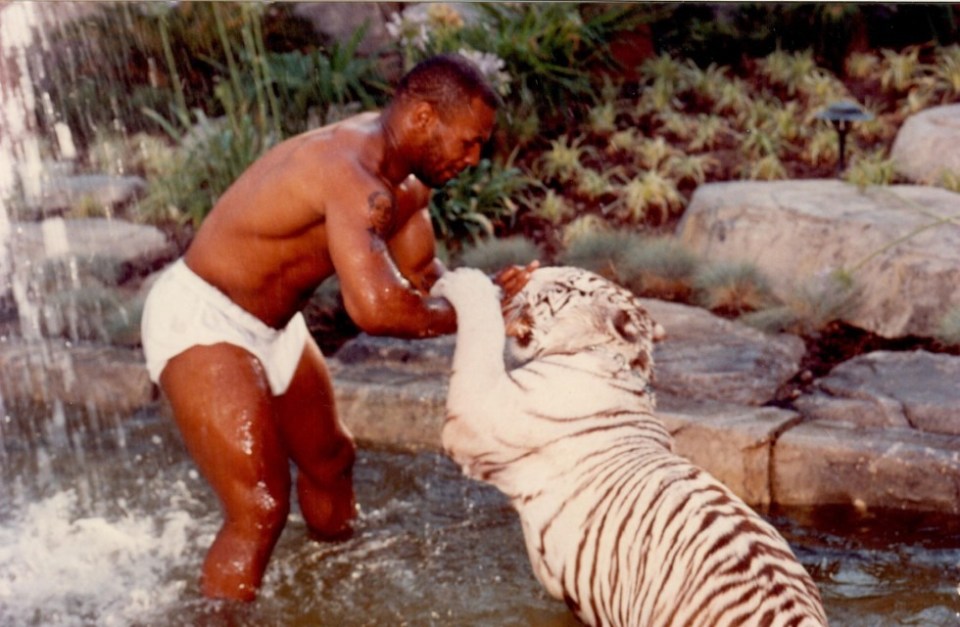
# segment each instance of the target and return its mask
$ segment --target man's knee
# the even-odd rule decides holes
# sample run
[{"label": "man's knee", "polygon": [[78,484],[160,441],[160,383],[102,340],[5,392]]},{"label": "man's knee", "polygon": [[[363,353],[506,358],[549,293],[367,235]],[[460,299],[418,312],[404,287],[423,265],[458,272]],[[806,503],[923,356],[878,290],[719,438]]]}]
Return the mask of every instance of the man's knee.
[{"label": "man's knee", "polygon": [[345,434],[338,436],[334,445],[328,457],[324,460],[325,470],[324,474],[332,480],[352,477],[352,470],[356,460],[357,452],[355,443],[352,438]]},{"label": "man's knee", "polygon": [[289,486],[285,493],[278,491],[272,492],[261,482],[247,491],[241,508],[232,507],[228,514],[228,523],[244,527],[259,534],[264,533],[272,536],[280,533],[285,525],[290,509]]}]

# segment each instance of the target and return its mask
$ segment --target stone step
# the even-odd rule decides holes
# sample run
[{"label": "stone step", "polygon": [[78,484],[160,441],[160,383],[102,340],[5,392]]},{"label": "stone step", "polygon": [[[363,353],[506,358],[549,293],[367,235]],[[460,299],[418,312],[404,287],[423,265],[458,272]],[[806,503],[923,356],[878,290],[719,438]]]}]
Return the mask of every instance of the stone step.
[{"label": "stone step", "polygon": [[[860,509],[887,508],[960,514],[960,436],[943,432],[943,415],[951,401],[943,398],[935,413],[942,421],[931,423],[941,432],[855,420],[836,413],[825,419],[796,410],[767,406],[750,396],[746,402],[734,383],[738,378],[746,388],[773,368],[768,361],[739,359],[733,353],[730,360],[742,366],[736,374],[719,366],[715,376],[723,375],[724,383],[704,394],[709,376],[668,377],[669,390],[655,383],[658,394],[658,415],[675,438],[675,450],[713,474],[747,502],[757,507],[784,506],[850,505]],[[361,336],[346,345],[330,362],[340,416],[360,442],[417,449],[439,449],[453,341],[451,337],[411,342]],[[666,328],[668,336],[657,348],[657,363],[671,363],[677,372],[705,370],[686,344],[694,330],[681,334],[665,312],[676,311],[682,321],[687,313],[672,306],[646,303]],[[910,363],[930,374],[928,355],[905,353],[897,355],[898,373],[890,375],[906,381]],[[949,380],[928,382],[941,391],[956,383],[952,367],[960,367],[960,357],[942,356],[933,361]],[[946,422],[960,425],[960,388],[952,399],[953,414]],[[725,343],[729,339],[704,336],[702,354],[711,354],[713,342]],[[823,395],[822,387],[814,387],[813,396]]]}]

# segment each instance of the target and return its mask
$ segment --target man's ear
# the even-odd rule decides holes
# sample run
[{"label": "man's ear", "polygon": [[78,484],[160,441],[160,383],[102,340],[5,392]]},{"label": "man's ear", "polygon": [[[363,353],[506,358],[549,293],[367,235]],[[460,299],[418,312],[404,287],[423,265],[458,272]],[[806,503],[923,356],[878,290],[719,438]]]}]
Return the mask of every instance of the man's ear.
[{"label": "man's ear", "polygon": [[412,113],[410,118],[415,128],[420,131],[424,131],[434,124],[438,117],[435,109],[431,103],[421,101],[413,105]]}]

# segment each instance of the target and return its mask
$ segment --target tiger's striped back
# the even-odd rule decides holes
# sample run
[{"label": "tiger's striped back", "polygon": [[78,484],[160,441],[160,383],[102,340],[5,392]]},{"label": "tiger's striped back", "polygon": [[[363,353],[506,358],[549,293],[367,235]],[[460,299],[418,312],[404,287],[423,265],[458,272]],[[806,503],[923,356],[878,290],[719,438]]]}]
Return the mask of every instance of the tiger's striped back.
[{"label": "tiger's striped back", "polygon": [[[568,472],[552,478],[549,498],[533,492],[512,499],[522,518],[539,521],[537,525],[524,525],[525,539],[539,578],[559,583],[562,597],[581,620],[590,625],[670,626],[679,625],[822,625],[826,622],[814,583],[778,532],[709,474],[659,446],[645,444],[641,433],[633,435],[623,428],[597,450],[598,440],[571,461]],[[551,457],[560,452],[539,451]]]},{"label": "tiger's striped back", "polygon": [[[654,414],[654,398],[650,388],[652,342],[659,329],[631,294],[595,275],[571,267],[536,270],[528,286],[509,303],[504,327],[495,294],[481,288],[482,275],[459,271],[441,279],[439,292],[457,308],[459,329],[443,439],[446,450],[470,476],[494,484],[509,497],[520,516],[529,557],[538,580],[588,625],[647,627],[750,625],[826,625],[826,620],[815,584],[777,531],[711,475],[672,452],[672,438]],[[523,364],[507,372],[496,336],[505,330],[516,339]]]}]

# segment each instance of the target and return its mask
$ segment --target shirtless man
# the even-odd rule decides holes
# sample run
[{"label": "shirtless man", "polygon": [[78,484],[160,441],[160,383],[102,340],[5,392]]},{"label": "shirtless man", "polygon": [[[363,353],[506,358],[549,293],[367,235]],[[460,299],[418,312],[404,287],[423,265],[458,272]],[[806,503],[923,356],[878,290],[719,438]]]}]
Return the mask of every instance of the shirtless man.
[{"label": "shirtless man", "polygon": [[[312,536],[333,540],[348,533],[356,511],[351,472],[356,448],[336,412],[329,373],[300,311],[322,280],[337,273],[346,310],[359,328],[371,334],[419,338],[454,332],[455,312],[445,300],[428,297],[429,289],[445,268],[435,256],[435,239],[426,205],[430,191],[479,161],[481,148],[491,135],[498,99],[473,65],[456,55],[427,59],[403,78],[385,111],[363,114],[286,140],[254,162],[218,200],[184,256],[153,287],[143,317],[143,340],[148,369],[169,400],[186,446],[222,503],[224,522],[204,561],[201,592],[208,597],[253,600],[289,512],[291,484],[288,459],[297,465],[296,495]],[[498,279],[508,294],[520,289],[530,269],[509,268]]]}]

